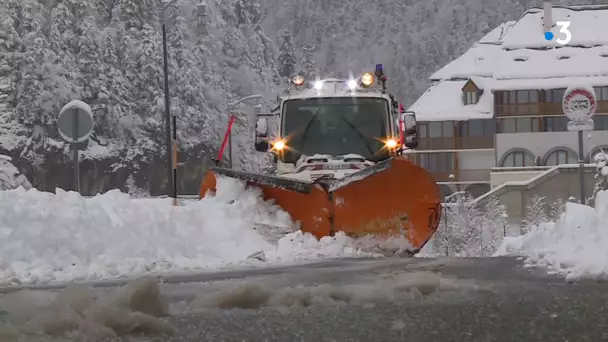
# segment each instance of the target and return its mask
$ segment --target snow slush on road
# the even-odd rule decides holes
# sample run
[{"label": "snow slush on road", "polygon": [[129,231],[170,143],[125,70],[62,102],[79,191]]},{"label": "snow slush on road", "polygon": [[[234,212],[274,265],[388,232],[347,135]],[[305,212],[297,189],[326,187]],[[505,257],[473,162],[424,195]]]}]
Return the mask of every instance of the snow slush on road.
[{"label": "snow slush on road", "polygon": [[85,199],[76,193],[57,190],[56,194],[30,190],[19,189],[0,192],[0,242],[0,281],[5,285],[45,284],[72,281],[92,281],[140,276],[146,274],[160,274],[207,271],[217,269],[295,264],[331,258],[358,257],[374,257],[408,247],[405,239],[395,238],[379,242],[369,238],[355,240],[341,233],[320,239],[298,230],[288,214],[272,203],[264,200],[257,189],[246,189],[243,182],[219,177],[217,194],[173,208],[171,199],[133,198],[116,190]]}]

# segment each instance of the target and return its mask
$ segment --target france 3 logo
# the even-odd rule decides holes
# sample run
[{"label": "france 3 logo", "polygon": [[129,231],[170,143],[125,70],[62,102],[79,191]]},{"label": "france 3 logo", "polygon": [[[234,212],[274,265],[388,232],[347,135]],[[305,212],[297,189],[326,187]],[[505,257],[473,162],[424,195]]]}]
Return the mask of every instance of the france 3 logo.
[{"label": "france 3 logo", "polygon": [[565,45],[570,42],[572,38],[572,34],[569,29],[571,22],[569,21],[557,21],[555,25],[559,28],[559,32],[561,37],[557,37],[550,31],[545,32],[544,36],[547,41],[551,41],[555,39],[555,42],[560,45]]}]

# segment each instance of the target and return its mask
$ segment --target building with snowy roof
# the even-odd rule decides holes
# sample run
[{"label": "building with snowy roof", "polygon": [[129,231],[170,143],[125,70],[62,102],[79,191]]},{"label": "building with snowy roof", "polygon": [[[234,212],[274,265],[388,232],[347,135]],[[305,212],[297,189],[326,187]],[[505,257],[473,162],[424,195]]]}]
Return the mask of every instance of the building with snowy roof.
[{"label": "building with snowy roof", "polygon": [[409,109],[417,114],[420,130],[420,145],[415,154],[415,161],[434,174],[446,194],[459,190],[466,190],[477,196],[507,181],[524,181],[555,165],[577,163],[579,159],[577,133],[567,131],[567,119],[562,110],[562,98],[567,87],[574,84],[585,84],[594,87],[598,104],[594,119],[595,129],[584,143],[584,159],[588,160],[602,148],[608,149],[608,34],[608,5],[570,6],[552,6],[545,2],[553,24],[551,31],[559,38],[559,28],[554,24],[558,21],[570,21],[571,41],[564,46],[545,40],[543,22],[545,10],[540,8],[529,9],[518,21],[507,22],[494,29],[462,55],[437,71],[430,77],[431,85]]}]

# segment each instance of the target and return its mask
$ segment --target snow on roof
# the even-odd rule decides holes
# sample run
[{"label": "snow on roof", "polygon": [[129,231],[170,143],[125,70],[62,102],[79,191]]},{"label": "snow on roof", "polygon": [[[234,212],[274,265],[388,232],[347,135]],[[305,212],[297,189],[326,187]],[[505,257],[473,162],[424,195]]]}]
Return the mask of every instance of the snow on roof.
[{"label": "snow on roof", "polygon": [[500,25],[491,31],[487,34],[483,38],[479,40],[479,43],[496,44],[501,44],[503,38],[506,33],[510,28],[512,26],[517,22],[515,21],[509,21]]},{"label": "snow on roof", "polygon": [[[536,8],[529,10],[516,22],[505,22],[490,32],[463,54],[431,75],[430,79],[433,84],[409,109],[417,112],[418,120],[447,120],[443,118],[464,120],[472,114],[474,118],[480,113],[487,115],[493,111],[492,91],[499,90],[566,88],[574,82],[598,86],[608,86],[608,34],[608,5],[597,5],[593,6],[553,6],[553,21],[571,21],[572,41],[565,47],[560,47],[553,41],[545,41],[542,23],[543,10]],[[474,109],[463,104],[461,89],[457,89],[455,81],[460,81],[462,85],[470,78],[484,92]],[[560,37],[559,27],[553,26],[554,35]],[[452,89],[456,94],[446,94],[447,89]]]},{"label": "snow on roof", "polygon": [[419,121],[441,121],[454,120],[485,119],[492,118],[493,96],[489,91],[485,91],[480,98],[478,104],[474,105],[462,105],[462,88],[467,81],[444,81],[430,87],[416,102],[409,110],[414,111]]}]

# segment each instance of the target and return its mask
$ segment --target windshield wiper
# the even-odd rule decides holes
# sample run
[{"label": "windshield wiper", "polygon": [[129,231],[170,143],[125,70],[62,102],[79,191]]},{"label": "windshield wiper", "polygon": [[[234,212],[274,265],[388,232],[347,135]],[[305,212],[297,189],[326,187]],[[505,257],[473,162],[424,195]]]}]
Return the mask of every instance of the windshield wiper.
[{"label": "windshield wiper", "polygon": [[373,150],[373,149],[369,144],[367,141],[367,137],[351,122],[342,115],[340,115],[340,118],[350,126],[362,139],[365,144],[366,147],[371,155],[372,156],[376,154]]},{"label": "windshield wiper", "polygon": [[[315,113],[307,123],[301,135],[301,140],[302,146],[304,146],[306,139],[307,134],[308,134],[310,128],[315,120],[316,120],[318,113],[319,112]],[[297,159],[300,157],[298,156],[302,154],[299,151],[295,153],[298,157]]]},{"label": "windshield wiper", "polygon": [[318,113],[319,112],[315,113],[307,123],[301,135],[302,143],[304,143],[305,139],[312,124],[316,118],[318,114]]}]

